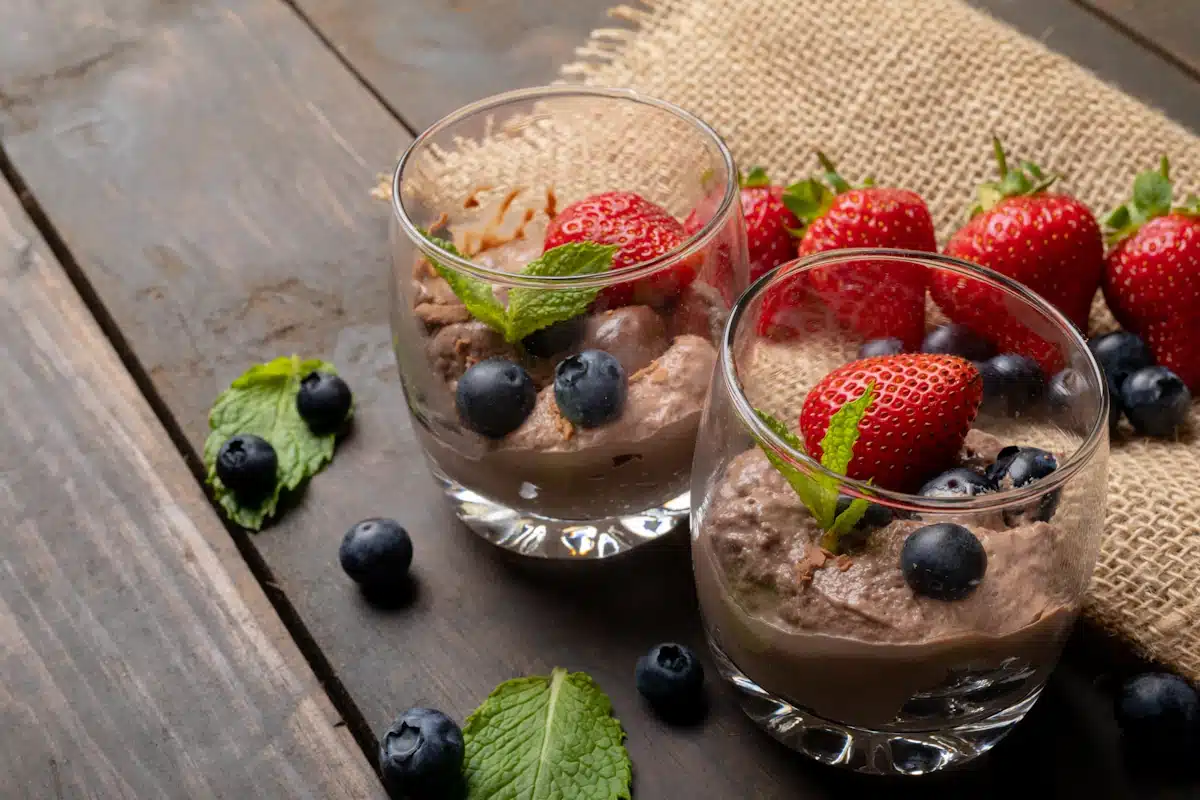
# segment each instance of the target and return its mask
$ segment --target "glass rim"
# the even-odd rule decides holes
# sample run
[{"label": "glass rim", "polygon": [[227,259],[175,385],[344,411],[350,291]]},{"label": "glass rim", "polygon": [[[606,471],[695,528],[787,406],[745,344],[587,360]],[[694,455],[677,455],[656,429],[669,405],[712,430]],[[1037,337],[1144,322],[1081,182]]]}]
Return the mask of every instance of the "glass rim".
[{"label": "glass rim", "polygon": [[[391,202],[393,217],[405,234],[425,257],[436,260],[445,267],[495,284],[547,289],[590,288],[605,287],[657,273],[697,253],[709,244],[731,215],[740,188],[736,164],[731,151],[720,135],[703,120],[675,104],[643,94],[632,89],[567,85],[555,85],[519,89],[490,96],[460,108],[439,120],[415,138],[398,160],[391,180]],[[689,124],[715,145],[726,170],[727,177],[721,201],[711,219],[698,231],[687,238],[684,243],[661,256],[614,270],[583,276],[529,276],[491,268],[439,248],[422,235],[404,207],[400,190],[404,169],[412,158],[435,136],[465,119],[518,102],[563,97],[589,97],[629,101],[670,113]]]},{"label": "glass rim", "polygon": [[[736,413],[758,442],[764,443],[793,467],[836,479],[847,495],[878,501],[889,507],[908,511],[929,512],[1002,510],[1043,496],[1062,486],[1092,459],[1108,431],[1109,391],[1101,369],[1079,330],[1056,308],[1021,284],[991,269],[939,253],[883,248],[854,248],[821,252],[787,262],[759,277],[735,301],[720,342],[717,364]],[[1035,308],[1062,330],[1084,355],[1093,378],[1101,391],[1101,402],[1094,420],[1084,440],[1052,474],[1024,487],[970,497],[929,497],[886,489],[829,470],[805,452],[793,448],[759,419],[740,382],[732,355],[735,333],[749,303],[769,287],[796,274],[824,265],[863,258],[908,263],[918,263],[966,276],[996,286]]]}]

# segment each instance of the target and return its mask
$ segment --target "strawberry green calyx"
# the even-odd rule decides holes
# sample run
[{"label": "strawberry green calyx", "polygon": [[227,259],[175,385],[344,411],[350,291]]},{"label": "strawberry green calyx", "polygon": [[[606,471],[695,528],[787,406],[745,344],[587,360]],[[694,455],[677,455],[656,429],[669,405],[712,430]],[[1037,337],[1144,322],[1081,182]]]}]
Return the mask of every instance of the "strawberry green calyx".
[{"label": "strawberry green calyx", "polygon": [[978,189],[978,202],[970,209],[969,216],[973,217],[980,213],[990,210],[1003,200],[1011,197],[1035,195],[1045,191],[1059,178],[1055,173],[1047,174],[1037,164],[1024,160],[1015,168],[1009,166],[1006,154],[999,138],[993,135],[993,149],[1000,180],[982,184]]},{"label": "strawberry green calyx", "polygon": [[801,230],[791,232],[795,235],[801,235],[804,228],[826,213],[832,205],[834,197],[857,188],[868,188],[874,186],[874,179],[869,177],[859,186],[852,185],[838,173],[835,164],[823,153],[818,150],[816,154],[823,171],[820,178],[810,178],[785,187],[782,197],[783,203],[802,223]]},{"label": "strawberry green calyx", "polygon": [[[854,498],[845,510],[837,512],[839,482],[830,475],[820,473],[808,474],[789,463],[763,441],[760,446],[771,464],[787,480],[824,532],[819,543],[821,547],[835,554],[840,552],[841,538],[855,527],[868,509],[869,502],[861,498]],[[854,446],[859,436],[859,425],[874,399],[875,391],[873,382],[861,396],[842,405],[831,418],[821,443],[822,450],[821,465],[831,472],[844,475],[853,456]],[[756,414],[769,430],[793,449],[803,452],[804,448],[798,436],[791,432],[784,423],[765,412],[756,409]]]},{"label": "strawberry green calyx", "polygon": [[1168,158],[1164,155],[1161,159],[1158,169],[1146,171],[1137,175],[1134,181],[1132,199],[1110,212],[1104,220],[1106,242],[1111,246],[1133,235],[1147,222],[1154,218],[1174,213],[1190,216],[1200,216],[1200,197],[1191,194],[1181,205],[1173,206],[1173,186],[1170,179]]},{"label": "strawberry green calyx", "polygon": [[751,167],[749,172],[744,175],[739,175],[739,184],[741,188],[753,188],[766,187],[770,186],[769,176],[763,167],[759,166]]}]

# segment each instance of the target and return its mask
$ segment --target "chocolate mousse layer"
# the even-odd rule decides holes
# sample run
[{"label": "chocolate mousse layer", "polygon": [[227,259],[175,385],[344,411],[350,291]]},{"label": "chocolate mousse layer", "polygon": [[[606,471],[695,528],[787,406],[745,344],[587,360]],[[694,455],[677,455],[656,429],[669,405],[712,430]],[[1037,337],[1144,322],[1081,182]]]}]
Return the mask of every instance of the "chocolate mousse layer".
[{"label": "chocolate mousse layer", "polygon": [[[965,515],[913,520],[898,519],[872,532],[862,548],[838,559],[820,551],[817,545],[821,532],[795,493],[757,448],[734,457],[716,486],[695,530],[694,560],[699,595],[705,619],[716,641],[742,672],[765,689],[826,719],[852,725],[887,730],[920,730],[970,722],[1022,701],[1038,688],[1052,668],[1076,613],[1077,572],[1067,561],[1066,531],[1053,523],[1034,521],[1007,528],[996,514],[985,520]],[[978,588],[965,599],[949,602],[919,596],[908,586],[900,568],[900,551],[906,536],[924,524],[951,521],[970,528],[988,553],[987,571]],[[991,442],[977,436],[968,443],[983,451]]]}]

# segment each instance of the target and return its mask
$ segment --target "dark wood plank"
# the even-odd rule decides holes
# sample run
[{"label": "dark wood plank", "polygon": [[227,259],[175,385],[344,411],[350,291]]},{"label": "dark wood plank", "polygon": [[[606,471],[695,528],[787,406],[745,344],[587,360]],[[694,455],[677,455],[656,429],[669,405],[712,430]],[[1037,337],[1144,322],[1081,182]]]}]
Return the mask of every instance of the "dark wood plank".
[{"label": "dark wood plank", "polygon": [[595,28],[620,26],[606,15],[617,0],[523,0],[308,0],[295,0],[296,5],[415,131],[419,131],[460,106],[501,91],[547,83],[557,77],[558,66],[573,60],[575,51]]},{"label": "dark wood plank", "polygon": [[[1101,78],[1195,130],[1200,131],[1200,81],[1128,35],[1081,4],[1093,0],[965,0],[970,4],[984,10],[1091,70]],[[1101,0],[1139,7],[1158,6],[1174,8],[1179,18],[1190,15],[1195,22],[1200,14],[1196,0]]]},{"label": "dark wood plank", "polygon": [[383,796],[376,777],[332,707],[161,425],[6,185],[0,185],[0,495],[0,796],[7,798],[166,798],[170,797],[355,798]]},{"label": "dark wood plank", "polygon": [[[1104,701],[1085,678],[1064,671],[1032,720],[985,764],[961,775],[903,784],[865,782],[807,764],[754,730],[725,691],[714,691],[713,715],[703,727],[672,732],[645,711],[632,685],[633,663],[651,643],[672,638],[701,645],[685,542],[668,542],[625,563],[585,572],[536,570],[504,560],[451,519],[418,456],[394,368],[386,319],[386,206],[370,201],[366,188],[402,142],[401,130],[287,9],[274,0],[198,0],[185,8],[163,0],[63,0],[53,12],[20,0],[15,23],[0,32],[0,136],[14,163],[50,215],[195,449],[204,441],[206,405],[247,364],[293,350],[333,358],[358,392],[355,433],[286,519],[251,540],[369,724],[378,731],[398,709],[418,703],[438,706],[461,718],[501,680],[562,665],[591,672],[610,693],[629,734],[639,798],[821,798],[869,793],[886,797],[1006,797],[1036,784],[1061,797],[1120,798],[1133,796],[1112,750],[1114,734]],[[391,612],[369,608],[336,567],[336,544],[347,525],[369,515],[397,516],[415,535],[418,591],[411,605]],[[21,31],[38,31],[40,43],[22,44]]]},{"label": "dark wood plank", "polygon": [[1103,14],[1186,66],[1196,75],[1200,77],[1200,4],[1193,0],[1078,0]]}]

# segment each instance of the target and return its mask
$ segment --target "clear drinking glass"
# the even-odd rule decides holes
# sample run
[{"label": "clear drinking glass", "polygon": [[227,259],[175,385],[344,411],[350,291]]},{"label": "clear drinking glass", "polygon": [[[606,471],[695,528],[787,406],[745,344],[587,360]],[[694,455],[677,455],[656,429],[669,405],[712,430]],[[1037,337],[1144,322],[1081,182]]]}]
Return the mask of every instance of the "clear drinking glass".
[{"label": "clear drinking glass", "polygon": [[[868,773],[921,774],[969,760],[992,747],[1032,707],[1057,659],[1084,597],[1099,549],[1105,506],[1108,436],[1106,384],[1082,337],[1058,311],[1021,286],[989,270],[939,255],[901,251],[844,250],[793,261],[762,277],[737,301],[723,338],[693,466],[693,557],[699,599],[709,639],[723,676],[737,688],[745,711],[776,739],[822,762]],[[829,471],[757,415],[763,410],[795,433],[807,393],[829,372],[858,358],[859,345],[878,317],[847,312],[847,296],[828,287],[883,286],[898,280],[910,286],[939,281],[988,303],[1006,342],[1023,342],[1049,372],[1069,368],[1049,397],[1032,390],[1021,403],[1000,402],[992,384],[955,464],[983,473],[1005,446],[1038,447],[1054,455],[1058,469],[1014,489],[1010,480],[977,496],[925,496],[888,490]],[[913,589],[901,567],[901,547],[918,528],[949,522],[969,530],[986,552],[986,569],[972,592],[957,600],[936,599]],[[861,521],[829,551],[817,519],[767,455],[812,484],[837,493],[839,510],[856,497],[870,500]],[[926,314],[928,329],[946,320],[930,302]],[[780,313],[790,315],[780,336]],[[901,435],[895,449],[910,446]]]},{"label": "clear drinking glass", "polygon": [[[694,441],[728,309],[747,282],[746,247],[736,169],[728,148],[708,126],[682,109],[631,91],[560,86],[505,93],[461,109],[431,127],[402,155],[394,175],[392,318],[394,348],[414,426],[434,475],[460,518],[490,542],[529,556],[572,559],[608,557],[665,534],[687,520]],[[577,201],[603,194],[604,222],[578,210]],[[579,244],[581,239],[612,245],[607,250]]]}]

